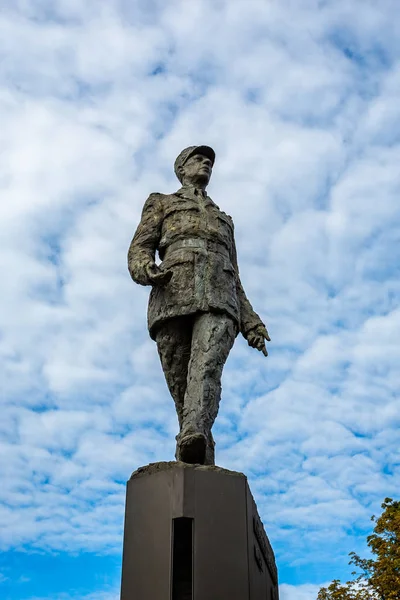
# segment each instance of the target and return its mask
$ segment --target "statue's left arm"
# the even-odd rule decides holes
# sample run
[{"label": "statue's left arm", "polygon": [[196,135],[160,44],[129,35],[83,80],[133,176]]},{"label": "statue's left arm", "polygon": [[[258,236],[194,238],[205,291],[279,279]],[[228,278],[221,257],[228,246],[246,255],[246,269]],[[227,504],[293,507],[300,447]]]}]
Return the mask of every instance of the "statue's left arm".
[{"label": "statue's left arm", "polygon": [[242,334],[251,346],[263,352],[266,357],[268,355],[265,344],[265,340],[270,341],[269,335],[265,325],[258,314],[254,310],[245,292],[240,279],[235,241],[233,236],[232,253],[232,261],[236,274],[237,282],[236,286],[238,299],[240,310],[240,330]]}]

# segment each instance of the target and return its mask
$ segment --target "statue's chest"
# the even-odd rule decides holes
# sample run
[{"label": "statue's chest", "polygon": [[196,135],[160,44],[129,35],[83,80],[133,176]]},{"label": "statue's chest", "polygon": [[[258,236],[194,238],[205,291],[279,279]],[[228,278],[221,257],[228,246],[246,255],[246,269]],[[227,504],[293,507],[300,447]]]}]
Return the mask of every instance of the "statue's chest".
[{"label": "statue's chest", "polygon": [[179,235],[183,237],[200,235],[202,237],[216,238],[226,242],[230,242],[233,234],[232,225],[230,218],[216,207],[212,202],[201,199],[197,201],[184,198],[178,198],[168,202],[164,209],[164,218],[162,228],[162,238]]}]

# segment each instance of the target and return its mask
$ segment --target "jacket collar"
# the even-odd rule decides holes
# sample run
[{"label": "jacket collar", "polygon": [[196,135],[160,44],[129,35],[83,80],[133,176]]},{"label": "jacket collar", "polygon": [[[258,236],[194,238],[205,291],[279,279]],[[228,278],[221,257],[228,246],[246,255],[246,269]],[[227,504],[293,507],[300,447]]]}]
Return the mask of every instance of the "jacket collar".
[{"label": "jacket collar", "polygon": [[177,190],[174,195],[192,200],[197,200],[195,199],[203,198],[205,205],[214,205],[214,203],[210,197],[208,196],[206,192],[198,188],[195,188],[191,186],[184,186]]}]

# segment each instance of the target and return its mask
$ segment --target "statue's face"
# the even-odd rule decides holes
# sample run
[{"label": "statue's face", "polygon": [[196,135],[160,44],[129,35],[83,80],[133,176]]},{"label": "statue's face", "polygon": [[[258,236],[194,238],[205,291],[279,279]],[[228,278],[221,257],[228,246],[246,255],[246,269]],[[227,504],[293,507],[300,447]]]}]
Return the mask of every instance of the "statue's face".
[{"label": "statue's face", "polygon": [[212,163],[209,158],[201,154],[195,154],[187,160],[183,167],[183,179],[184,183],[188,183],[194,185],[201,185],[205,187],[209,182],[212,171]]}]

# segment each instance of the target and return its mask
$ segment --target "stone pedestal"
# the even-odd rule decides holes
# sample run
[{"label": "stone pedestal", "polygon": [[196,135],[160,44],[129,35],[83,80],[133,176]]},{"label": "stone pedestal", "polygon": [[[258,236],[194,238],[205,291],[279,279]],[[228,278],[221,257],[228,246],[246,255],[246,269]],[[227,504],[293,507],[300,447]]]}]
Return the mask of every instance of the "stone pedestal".
[{"label": "stone pedestal", "polygon": [[133,473],[127,487],[122,576],[121,600],[278,600],[277,571],[273,552],[258,514],[256,506],[244,475],[215,467],[190,465],[177,462],[152,464]]}]

